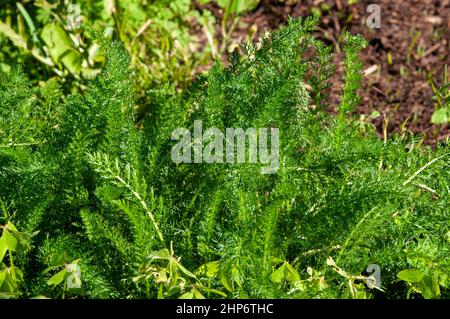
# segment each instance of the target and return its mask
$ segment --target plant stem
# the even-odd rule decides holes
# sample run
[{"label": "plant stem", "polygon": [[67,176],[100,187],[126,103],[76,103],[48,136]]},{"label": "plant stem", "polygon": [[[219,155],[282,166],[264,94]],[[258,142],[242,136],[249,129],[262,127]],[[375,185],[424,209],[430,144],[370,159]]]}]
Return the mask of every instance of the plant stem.
[{"label": "plant stem", "polygon": [[153,224],[160,241],[165,245],[165,242],[161,231],[155,219],[153,214],[149,209],[146,203],[140,195],[135,191],[133,189],[127,182],[123,180],[120,176],[116,175],[115,178],[117,180],[121,183],[138,199],[148,215],[151,220]]}]

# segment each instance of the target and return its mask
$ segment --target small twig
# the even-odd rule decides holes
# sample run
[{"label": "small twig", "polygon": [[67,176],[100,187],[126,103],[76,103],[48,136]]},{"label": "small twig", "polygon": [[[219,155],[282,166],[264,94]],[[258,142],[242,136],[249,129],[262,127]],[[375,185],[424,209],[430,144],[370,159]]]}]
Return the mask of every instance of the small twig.
[{"label": "small twig", "polygon": [[151,18],[150,20],[149,18],[144,24],[138,31],[138,32],[131,42],[130,44],[133,45],[136,39],[145,32],[145,30],[149,27],[152,22]]},{"label": "small twig", "polygon": [[414,184],[421,188],[430,192],[434,194],[436,194],[436,191],[435,190],[431,188],[426,185],[422,184]]},{"label": "small twig", "polygon": [[437,43],[437,44],[430,48],[426,51],[423,54],[422,58],[424,58],[431,54],[437,50],[442,46],[442,43]]}]

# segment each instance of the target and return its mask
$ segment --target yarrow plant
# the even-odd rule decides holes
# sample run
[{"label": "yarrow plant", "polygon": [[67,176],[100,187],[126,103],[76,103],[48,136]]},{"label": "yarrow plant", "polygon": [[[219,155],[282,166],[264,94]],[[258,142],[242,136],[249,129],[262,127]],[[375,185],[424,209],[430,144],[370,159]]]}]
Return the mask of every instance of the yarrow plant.
[{"label": "yarrow plant", "polygon": [[[174,146],[171,153],[172,159],[175,163],[209,163],[226,163],[230,164],[246,162],[247,153],[249,163],[257,163],[258,159],[263,164],[270,164],[270,166],[261,168],[262,174],[271,174],[276,173],[279,168],[279,130],[271,127],[269,136],[267,128],[261,128],[257,130],[254,128],[249,128],[245,130],[241,128],[226,128],[226,133],[221,132],[218,128],[209,128],[204,132],[202,132],[202,120],[194,122],[194,135],[193,140],[190,132],[184,128],[177,128],[172,133],[172,139],[175,140],[181,138],[181,141]],[[268,148],[268,141],[269,137],[271,142],[270,155]],[[247,141],[249,148],[246,152],[246,147]],[[203,147],[203,142],[209,143]],[[192,160],[192,147],[194,155]]]},{"label": "yarrow plant", "polygon": [[[337,117],[328,113],[327,94],[333,69],[331,49],[313,35],[317,18],[291,20],[286,27],[265,37],[260,45],[247,43],[245,55],[234,54],[228,65],[217,64],[183,93],[176,93],[171,85],[148,91],[148,111],[143,118],[137,118],[135,74],[130,68],[130,59],[120,43],[99,39],[107,63],[101,73],[92,80],[84,93],[64,96],[57,81],[51,80],[41,87],[31,87],[21,68],[0,75],[0,195],[3,202],[0,222],[8,231],[30,233],[30,248],[19,253],[7,246],[13,257],[2,258],[1,269],[16,267],[22,271],[24,279],[16,282],[22,297],[40,296],[74,298],[369,298],[381,296],[391,298],[448,297],[450,168],[448,144],[441,144],[434,150],[418,145],[416,140],[400,136],[382,142],[370,128],[362,131],[352,115],[360,100],[357,94],[361,78],[361,63],[357,54],[366,44],[361,37],[347,34],[345,38],[345,83]],[[190,165],[172,161],[173,136],[188,139],[180,148],[192,144],[195,162],[195,130],[199,120],[226,149],[227,129],[234,128],[235,135],[250,128],[271,137],[269,161],[241,162],[243,152],[232,163],[214,142],[211,147],[216,149],[209,161]],[[370,265],[378,265],[381,287],[371,281],[366,271]],[[250,139],[237,136],[234,150],[255,148]],[[260,174],[271,162],[278,174]],[[425,275],[412,278],[403,271],[410,269]],[[216,161],[218,153],[225,162]]]}]

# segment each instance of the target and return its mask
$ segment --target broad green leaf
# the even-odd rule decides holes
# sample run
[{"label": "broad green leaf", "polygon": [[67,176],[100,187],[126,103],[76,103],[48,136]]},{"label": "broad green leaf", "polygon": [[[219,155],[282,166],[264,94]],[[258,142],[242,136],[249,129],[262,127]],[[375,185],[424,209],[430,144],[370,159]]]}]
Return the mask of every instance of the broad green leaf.
[{"label": "broad green leaf", "polygon": [[428,275],[423,277],[423,278],[419,283],[420,290],[422,294],[425,299],[431,299],[438,298],[440,295],[440,289],[438,281],[434,276]]},{"label": "broad green leaf", "polygon": [[192,279],[197,279],[197,278],[193,273],[188,270],[183,266],[179,263],[178,262],[178,267],[182,273],[183,273],[189,277],[194,278]]},{"label": "broad green leaf", "polygon": [[196,289],[194,289],[194,294],[193,292],[194,299],[205,299],[205,297]]},{"label": "broad green leaf", "polygon": [[6,232],[5,230],[0,238],[0,261],[2,261],[6,253],[7,249],[6,236],[5,237]]},{"label": "broad green leaf", "polygon": [[16,251],[18,244],[18,240],[16,236],[10,232],[9,231],[5,231],[4,234],[7,248],[8,249],[12,251]]},{"label": "broad green leaf", "polygon": [[81,54],[77,50],[73,48],[73,44],[70,38],[62,27],[56,23],[51,23],[44,26],[41,33],[41,37],[48,49],[53,60],[58,64],[62,63],[72,74],[79,74],[81,66]]},{"label": "broad green leaf", "polygon": [[234,290],[234,286],[230,278],[224,273],[221,276],[221,282],[222,284],[228,291],[233,292]]},{"label": "broad green leaf", "polygon": [[280,283],[284,280],[293,283],[300,281],[300,277],[297,271],[287,262],[286,262],[276,270],[271,276],[271,280],[276,283]]},{"label": "broad green leaf", "polygon": [[189,291],[183,294],[178,298],[180,299],[193,299],[194,295],[194,293],[191,289],[191,291]]},{"label": "broad green leaf", "polygon": [[285,278],[285,269],[286,263],[283,264],[283,265],[279,267],[276,271],[272,273],[271,278],[272,281],[276,283],[281,283]]},{"label": "broad green leaf", "polygon": [[52,261],[51,266],[54,267],[60,267],[64,265],[65,261],[65,254],[64,252],[60,254]]},{"label": "broad green leaf", "polygon": [[445,124],[449,122],[450,122],[450,112],[447,108],[443,108],[438,110],[433,114],[431,121],[435,124]]},{"label": "broad green leaf", "polygon": [[421,281],[424,276],[424,275],[420,270],[410,269],[411,270],[406,270],[400,271],[397,275],[398,278],[404,281],[412,283],[417,283]]},{"label": "broad green leaf", "polygon": [[285,277],[287,281],[292,283],[295,282],[300,281],[300,277],[297,271],[288,263],[286,263],[285,270]]},{"label": "broad green leaf", "polygon": [[19,232],[15,226],[10,222],[8,222],[6,226],[6,231],[5,229],[4,235],[6,239],[7,249],[11,250],[12,251],[16,251],[20,249],[23,245],[24,244],[26,239],[23,233]]},{"label": "broad green leaf", "polygon": [[374,119],[375,119],[381,116],[380,112],[378,111],[373,111],[369,116],[369,118]]},{"label": "broad green leaf", "polygon": [[47,282],[48,285],[52,285],[56,286],[63,282],[67,273],[67,271],[65,268],[63,269],[50,278]]}]

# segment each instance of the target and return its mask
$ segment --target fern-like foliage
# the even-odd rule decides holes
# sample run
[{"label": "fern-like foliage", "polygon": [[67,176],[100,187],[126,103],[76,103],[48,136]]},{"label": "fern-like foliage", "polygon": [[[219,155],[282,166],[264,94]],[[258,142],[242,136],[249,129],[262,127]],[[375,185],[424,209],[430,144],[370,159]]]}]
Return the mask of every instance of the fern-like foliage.
[{"label": "fern-like foliage", "polygon": [[[246,43],[246,56],[233,56],[228,66],[217,64],[184,93],[176,94],[170,85],[149,93],[148,114],[136,124],[135,80],[126,52],[118,42],[101,43],[108,62],[103,71],[91,82],[85,94],[62,97],[57,83],[51,81],[41,88],[30,88],[24,75],[17,69],[0,77],[0,166],[0,196],[8,205],[7,211],[20,228],[40,233],[32,239],[34,247],[21,260],[29,295],[52,294],[41,271],[50,266],[59,253],[66,252],[69,260],[79,259],[85,297],[113,298],[162,296],[158,279],[132,282],[154,251],[172,251],[178,262],[191,271],[197,269],[194,287],[203,283],[232,297],[343,297],[356,295],[354,290],[347,291],[342,278],[325,263],[331,255],[339,267],[351,273],[362,274],[370,264],[378,264],[382,270],[382,286],[389,297],[404,297],[405,287],[395,279],[397,272],[408,267],[422,267],[427,263],[417,257],[425,243],[436,248],[436,254],[422,257],[433,262],[444,293],[448,295],[448,278],[444,276],[448,261],[441,247],[448,245],[450,185],[449,152],[447,143],[433,150],[417,146],[416,142],[395,137],[386,143],[378,139],[373,132],[362,134],[351,114],[360,101],[357,93],[361,78],[361,64],[357,54],[364,46],[363,38],[347,35],[345,39],[346,67],[345,85],[337,118],[326,113],[328,81],[333,71],[331,50],[313,36],[317,18],[291,20],[286,27],[264,38],[261,47]],[[171,159],[171,132],[180,126],[192,130],[195,120],[202,120],[204,128],[278,128],[280,132],[280,167],[277,174],[263,175],[260,164],[175,164]],[[327,284],[313,285],[311,279],[306,287],[300,282],[309,276],[324,277]],[[198,291],[186,292],[187,287],[179,285],[179,294],[198,297]],[[192,272],[183,272],[188,278],[171,282],[192,281]],[[280,269],[291,275],[279,276]]]}]

